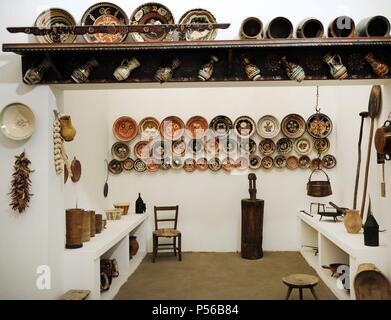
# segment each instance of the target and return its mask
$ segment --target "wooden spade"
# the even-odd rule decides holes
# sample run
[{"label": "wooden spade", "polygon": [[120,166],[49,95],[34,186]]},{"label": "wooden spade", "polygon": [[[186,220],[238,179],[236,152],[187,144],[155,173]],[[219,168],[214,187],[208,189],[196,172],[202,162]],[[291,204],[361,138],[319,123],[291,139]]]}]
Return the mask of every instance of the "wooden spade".
[{"label": "wooden spade", "polygon": [[372,88],[370,96],[368,108],[369,116],[371,119],[371,123],[369,137],[368,146],[367,159],[366,163],[363,194],[360,215],[363,220],[364,211],[366,202],[367,191],[368,185],[368,179],[370,163],[372,146],[374,133],[374,121],[379,115],[381,111],[382,101],[382,95],[381,86],[375,84]]}]

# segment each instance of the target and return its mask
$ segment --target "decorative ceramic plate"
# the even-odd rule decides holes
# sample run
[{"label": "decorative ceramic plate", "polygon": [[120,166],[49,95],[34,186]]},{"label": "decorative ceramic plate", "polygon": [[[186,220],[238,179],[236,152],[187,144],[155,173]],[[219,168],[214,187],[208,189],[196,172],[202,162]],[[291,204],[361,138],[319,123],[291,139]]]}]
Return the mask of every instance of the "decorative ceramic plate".
[{"label": "decorative ceramic plate", "polygon": [[117,160],[114,159],[109,162],[108,169],[111,173],[116,174],[118,174],[122,172],[123,170],[121,162]]},{"label": "decorative ceramic plate", "polygon": [[[129,20],[125,12],[121,8],[116,5],[112,3],[106,2],[101,2],[94,5],[88,8],[84,14],[81,19],[81,25],[86,26],[116,26],[127,25],[129,24]],[[102,33],[90,34],[88,33],[83,35],[84,39],[88,42],[95,42],[93,43],[102,42],[110,43],[117,42],[121,42],[125,40],[128,34],[124,33],[111,34],[109,33]]]},{"label": "decorative ceramic plate", "polygon": [[[192,9],[183,14],[179,21],[179,24],[205,23],[209,24],[216,23],[215,17],[208,11],[204,9]],[[185,36],[187,41],[194,41],[213,40],[217,37],[217,30],[213,29],[209,30],[208,29],[203,31],[187,31]]]},{"label": "decorative ceramic plate", "polygon": [[299,159],[295,156],[289,156],[287,159],[286,163],[286,167],[291,170],[297,169],[299,166]]},{"label": "decorative ceramic plate", "polygon": [[278,120],[273,116],[269,115],[266,115],[259,119],[258,123],[257,124],[257,131],[259,135],[263,138],[268,138],[270,139],[275,137],[279,134],[280,130],[280,124]]},{"label": "decorative ceramic plate", "polygon": [[251,139],[245,139],[241,142],[240,147],[240,151],[241,153],[246,155],[250,154],[254,154],[256,152],[257,146],[254,140],[250,138]]},{"label": "decorative ceramic plate", "polygon": [[197,159],[196,164],[197,169],[203,171],[207,170],[208,168],[208,161],[205,157]]},{"label": "decorative ceramic plate", "polygon": [[183,167],[186,172],[191,172],[195,171],[196,167],[196,164],[194,159],[190,158],[189,158],[184,161],[184,167]]},{"label": "decorative ceramic plate", "polygon": [[337,161],[335,157],[333,155],[327,154],[322,159],[322,166],[327,169],[331,169],[335,167],[337,163]]},{"label": "decorative ceramic plate", "polygon": [[306,125],[305,121],[300,115],[296,114],[290,114],[285,117],[282,121],[281,126],[282,133],[287,137],[293,139],[300,138],[304,133],[306,129]]},{"label": "decorative ceramic plate", "polygon": [[169,116],[162,121],[159,129],[161,134],[165,139],[170,140],[177,140],[181,137],[183,136],[185,129],[185,125],[181,119],[175,116]]},{"label": "decorative ceramic plate", "polygon": [[188,148],[192,151],[193,154],[198,154],[202,153],[204,149],[204,145],[202,140],[191,139],[188,144]]},{"label": "decorative ceramic plate", "polygon": [[182,158],[176,157],[172,159],[172,163],[171,165],[173,169],[179,169],[183,168],[184,164],[184,162]]},{"label": "decorative ceramic plate", "polygon": [[252,155],[249,160],[249,168],[252,169],[257,169],[261,167],[261,163],[262,159],[257,155]]},{"label": "decorative ceramic plate", "polygon": [[214,155],[219,153],[220,151],[220,146],[219,139],[217,138],[211,138],[205,142],[205,151],[209,154]]},{"label": "decorative ceramic plate", "polygon": [[321,159],[317,158],[315,158],[311,160],[310,164],[310,168],[311,170],[320,169],[322,167],[322,163]]},{"label": "decorative ceramic plate", "polygon": [[311,163],[311,159],[306,155],[304,155],[299,158],[299,167],[302,169],[307,169],[309,168]]},{"label": "decorative ceramic plate", "polygon": [[314,138],[325,138],[330,135],[331,131],[332,131],[333,125],[331,119],[326,115],[321,113],[317,113],[310,116],[310,117],[307,121],[307,129],[309,134]]},{"label": "decorative ceramic plate", "polygon": [[[68,12],[62,9],[56,8],[53,8],[46,10],[39,15],[36,20],[34,24],[35,27],[48,28],[52,27],[65,26],[75,26],[76,24],[75,20],[72,15]],[[52,36],[51,35],[37,36],[38,41],[41,43],[53,43],[57,42],[66,43],[71,43],[75,41],[76,35],[69,33],[65,33],[60,35],[59,41]]]},{"label": "decorative ceramic plate", "polygon": [[277,151],[283,154],[287,154],[292,151],[293,147],[293,144],[291,139],[287,138],[282,138],[278,140],[276,145],[277,149]]},{"label": "decorative ceramic plate", "polygon": [[134,155],[138,158],[142,159],[146,159],[150,157],[151,153],[151,150],[148,141],[139,141],[134,147]]},{"label": "decorative ceramic plate", "polygon": [[297,140],[296,139],[294,146],[295,151],[299,154],[301,155],[305,155],[309,154],[312,150],[312,143],[309,139],[305,138],[301,138]]},{"label": "decorative ceramic plate", "polygon": [[184,140],[177,140],[172,143],[172,150],[173,154],[174,154],[178,156],[184,156],[186,152],[186,144]]},{"label": "decorative ceramic plate", "polygon": [[239,170],[244,170],[248,169],[249,165],[249,162],[247,157],[239,157],[235,162],[234,167]]},{"label": "decorative ceramic plate", "polygon": [[4,135],[10,139],[15,140],[24,140],[29,138],[33,133],[35,129],[35,118],[34,114],[30,108],[25,105],[21,103],[13,103],[8,105],[3,108],[0,114],[0,128]]},{"label": "decorative ceramic plate", "polygon": [[142,119],[139,124],[139,131],[142,139],[147,140],[152,140],[158,136],[159,134],[159,123],[157,119],[153,117],[147,117],[143,119]]},{"label": "decorative ceramic plate", "polygon": [[328,139],[326,138],[322,138],[320,139],[315,139],[314,142],[314,149],[319,153],[324,153],[328,151],[330,147],[330,143]]},{"label": "decorative ceramic plate", "polygon": [[233,128],[233,124],[231,120],[227,117],[222,115],[221,115],[214,117],[211,121],[208,128],[212,129],[215,134],[220,137],[227,136]]},{"label": "decorative ceramic plate", "polygon": [[122,168],[127,171],[129,171],[133,169],[134,167],[134,160],[130,158],[128,158],[123,161],[122,162]]},{"label": "decorative ceramic plate", "polygon": [[268,156],[273,155],[276,149],[276,144],[270,139],[263,139],[259,144],[259,150],[262,156]]},{"label": "decorative ceramic plate", "polygon": [[134,163],[134,170],[138,172],[145,172],[146,170],[146,165],[144,161],[140,159],[136,159]]},{"label": "decorative ceramic plate", "polygon": [[208,162],[208,168],[212,171],[219,171],[222,167],[222,165],[219,159],[220,158],[211,158]]},{"label": "decorative ceramic plate", "polygon": [[271,169],[273,167],[274,163],[274,161],[272,157],[268,156],[267,156],[263,158],[261,162],[261,166],[265,169]]},{"label": "decorative ceramic plate", "polygon": [[152,149],[152,156],[156,158],[160,158],[160,159],[165,157],[166,153],[166,151],[165,146],[163,141],[157,141],[153,144]]},{"label": "decorative ceramic plate", "polygon": [[222,144],[222,148],[225,153],[230,154],[228,153],[233,153],[237,152],[237,142],[235,140],[231,139],[223,139]]},{"label": "decorative ceramic plate", "polygon": [[254,121],[254,120],[247,116],[242,116],[238,118],[237,118],[234,123],[234,129],[237,135],[241,138],[248,138],[252,136],[255,133],[256,129],[256,125]]},{"label": "decorative ceramic plate", "polygon": [[147,160],[146,167],[148,172],[155,172],[159,170],[160,166],[159,160],[151,158]]},{"label": "decorative ceramic plate", "polygon": [[126,116],[122,116],[115,121],[113,127],[113,133],[117,140],[125,142],[133,140],[137,135],[138,133],[138,127],[136,122],[133,118]]},{"label": "decorative ceramic plate", "polygon": [[186,131],[189,136],[190,137],[194,139],[199,139],[205,136],[206,133],[208,129],[208,123],[206,119],[200,116],[193,116],[187,121],[186,126]]},{"label": "decorative ceramic plate", "polygon": [[171,159],[167,157],[161,160],[160,168],[163,170],[167,170],[171,168]]},{"label": "decorative ceramic plate", "polygon": [[125,143],[121,142],[118,142],[114,143],[111,149],[111,151],[113,158],[117,160],[122,161],[128,158],[130,151],[129,146]]},{"label": "decorative ceramic plate", "polygon": [[224,170],[229,172],[230,171],[235,168],[235,163],[233,159],[229,157],[226,157],[228,158],[223,159],[222,164],[222,166]]},{"label": "decorative ceramic plate", "polygon": [[[159,24],[175,24],[173,15],[167,7],[158,3],[145,3],[135,9],[130,18],[130,24],[134,25],[141,24],[151,24],[155,25]],[[137,32],[130,33],[133,40],[138,42],[147,41],[149,42],[154,41],[161,41],[172,36],[172,32],[167,33],[167,32],[162,30],[161,32],[155,33],[135,33]]]},{"label": "decorative ceramic plate", "polygon": [[276,168],[282,168],[286,167],[286,157],[283,155],[279,155],[274,158],[274,164]]}]

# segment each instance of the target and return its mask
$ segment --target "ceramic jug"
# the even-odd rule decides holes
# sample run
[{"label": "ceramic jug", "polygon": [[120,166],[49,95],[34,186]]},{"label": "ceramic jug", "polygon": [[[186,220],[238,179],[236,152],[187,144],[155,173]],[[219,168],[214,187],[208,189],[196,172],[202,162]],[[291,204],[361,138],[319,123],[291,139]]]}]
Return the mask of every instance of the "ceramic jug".
[{"label": "ceramic jug", "polygon": [[261,71],[259,68],[250,62],[249,58],[245,57],[242,57],[242,62],[244,66],[247,77],[251,80],[256,81],[261,79],[261,74],[260,76]]},{"label": "ceramic jug", "polygon": [[135,58],[133,58],[129,61],[128,59],[124,59],[119,67],[117,67],[113,74],[118,81],[123,81],[127,79],[130,75],[133,70],[141,66],[140,65],[139,61]]},{"label": "ceramic jug", "polygon": [[359,233],[362,227],[362,220],[360,216],[360,211],[358,210],[346,210],[345,213],[344,220],[344,224],[346,229],[348,233],[355,234]]},{"label": "ceramic jug", "polygon": [[305,73],[303,68],[299,65],[293,62],[289,62],[286,57],[282,57],[281,62],[285,68],[288,76],[291,80],[295,80],[298,82],[300,82],[305,79]]},{"label": "ceramic jug", "polygon": [[373,56],[373,55],[370,51],[365,57],[365,59],[369,64],[372,68],[375,73],[379,76],[382,77],[386,76],[389,72],[389,68],[387,64],[381,62]]},{"label": "ceramic jug", "polygon": [[27,70],[23,78],[24,83],[28,84],[29,85],[33,85],[37,84],[42,80],[44,72],[48,70],[50,66],[49,61],[45,59],[38,66],[34,67],[31,68]]},{"label": "ceramic jug", "polygon": [[91,71],[96,67],[100,65],[99,64],[93,57],[92,59],[82,66],[74,70],[71,76],[72,79],[77,83],[82,83],[87,81],[89,76],[90,76]]},{"label": "ceramic jug", "polygon": [[330,72],[333,77],[334,78],[340,80],[344,79],[348,76],[348,72],[346,67],[343,65],[341,57],[337,54],[333,55],[330,52],[323,57],[324,62],[328,64],[330,68]]},{"label": "ceramic jug", "polygon": [[60,133],[63,139],[68,142],[73,140],[76,134],[76,130],[75,129],[72,125],[71,118],[69,115],[66,115],[59,118],[61,129]]},{"label": "ceramic jug", "polygon": [[213,73],[214,69],[214,65],[219,61],[217,57],[215,56],[211,56],[211,61],[208,63],[202,66],[200,70],[199,69],[198,78],[201,80],[205,81],[210,79]]},{"label": "ceramic jug", "polygon": [[170,66],[167,66],[160,68],[156,71],[155,78],[157,80],[161,83],[171,80],[173,76],[174,71],[183,63],[178,59],[176,58],[171,61]]},{"label": "ceramic jug", "polygon": [[137,240],[136,236],[129,236],[129,241],[130,257],[132,257],[136,255],[138,251],[139,247],[139,244]]}]

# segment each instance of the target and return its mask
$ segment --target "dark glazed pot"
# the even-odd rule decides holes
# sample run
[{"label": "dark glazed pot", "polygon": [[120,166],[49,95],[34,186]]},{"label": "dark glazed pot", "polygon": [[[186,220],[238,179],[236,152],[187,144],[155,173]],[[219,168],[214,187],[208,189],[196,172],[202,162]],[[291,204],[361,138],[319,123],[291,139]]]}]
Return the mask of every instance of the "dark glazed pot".
[{"label": "dark glazed pot", "polygon": [[390,23],[388,19],[386,17],[382,16],[375,16],[363,20],[358,23],[357,28],[357,32],[358,36],[365,37],[384,37],[389,36],[390,30]]},{"label": "dark glazed pot", "polygon": [[282,38],[292,38],[293,36],[293,26],[290,20],[284,17],[276,17],[269,23],[266,34],[267,38],[273,39]]},{"label": "dark glazed pot", "polygon": [[261,39],[263,36],[263,24],[260,19],[259,19],[255,17],[247,17],[242,23],[240,29],[240,38],[243,39]]},{"label": "dark glazed pot", "polygon": [[296,31],[296,36],[299,38],[320,38],[324,36],[324,26],[319,20],[312,18],[304,20],[300,23]]},{"label": "dark glazed pot", "polygon": [[328,30],[328,36],[331,37],[340,37],[344,38],[349,37],[354,37],[356,32],[355,23],[353,19],[347,16],[342,16],[335,18],[330,24]]}]

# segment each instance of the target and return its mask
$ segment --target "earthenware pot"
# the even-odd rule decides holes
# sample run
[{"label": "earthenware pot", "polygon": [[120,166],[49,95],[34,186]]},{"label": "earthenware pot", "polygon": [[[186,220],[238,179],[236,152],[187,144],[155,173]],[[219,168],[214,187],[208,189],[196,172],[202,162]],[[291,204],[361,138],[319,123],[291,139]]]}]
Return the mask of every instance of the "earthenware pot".
[{"label": "earthenware pot", "polygon": [[355,23],[352,18],[351,18],[347,16],[340,16],[336,18],[330,23],[328,30],[328,36],[331,37],[354,37],[355,35]]},{"label": "earthenware pot", "polygon": [[258,67],[251,63],[248,57],[242,57],[242,63],[244,66],[246,75],[250,80],[255,81],[260,80],[261,76],[261,74],[260,76],[261,71]]},{"label": "earthenware pot", "polygon": [[95,68],[100,65],[99,64],[94,58],[92,58],[85,64],[76,69],[72,72],[71,78],[77,83],[82,83],[87,81],[90,74],[94,68]]},{"label": "earthenware pot", "polygon": [[121,63],[121,65],[117,67],[113,74],[118,81],[123,81],[127,79],[130,75],[132,71],[140,66],[140,65],[139,61],[135,58],[133,58],[129,61],[128,59],[124,59]]},{"label": "earthenware pot", "polygon": [[136,236],[129,236],[129,242],[130,256],[132,257],[136,255],[138,251],[139,247],[139,244],[137,240]]},{"label": "earthenware pot", "polygon": [[205,81],[209,80],[213,74],[214,69],[214,65],[220,60],[215,56],[211,56],[211,60],[207,63],[203,65],[199,71],[198,76],[199,79]]},{"label": "earthenware pot", "polygon": [[357,30],[358,36],[365,37],[384,37],[389,36],[390,28],[390,23],[388,19],[386,17],[382,16],[376,16],[368,18],[367,18],[359,22],[357,26]]},{"label": "earthenware pot", "polygon": [[44,59],[38,66],[32,67],[26,71],[26,72],[23,78],[23,82],[29,85],[33,85],[37,84],[42,81],[43,75],[50,67],[50,64],[48,60]]},{"label": "earthenware pot", "polygon": [[290,79],[295,81],[300,82],[305,79],[305,72],[303,68],[299,65],[291,61],[288,61],[286,57],[283,57],[281,60],[282,65],[284,66],[287,74]]},{"label": "earthenware pot", "polygon": [[60,133],[63,139],[68,142],[73,140],[76,134],[76,130],[75,129],[72,125],[71,118],[69,115],[66,115],[59,118],[59,119],[61,127],[61,131]]},{"label": "earthenware pot", "polygon": [[347,68],[343,65],[341,57],[337,54],[332,55],[331,53],[327,53],[323,58],[324,61],[328,64],[330,68],[330,72],[333,78],[341,80],[347,78],[348,74]]},{"label": "earthenware pot", "polygon": [[293,26],[290,20],[284,17],[275,17],[269,24],[267,28],[266,34],[267,38],[275,39],[276,38],[292,38],[293,34]]},{"label": "earthenware pot", "polygon": [[375,146],[378,153],[383,155],[387,155],[385,160],[390,160],[391,156],[391,120],[387,120],[384,124],[383,127],[381,127],[376,130],[375,137]]},{"label": "earthenware pot", "polygon": [[380,77],[382,77],[386,76],[389,72],[389,67],[387,64],[383,63],[379,60],[375,58],[371,52],[365,56],[365,59],[372,68],[375,73]]},{"label": "earthenware pot", "polygon": [[323,37],[324,33],[324,28],[322,22],[316,19],[312,18],[308,19],[306,19],[300,23],[296,31],[296,34],[298,38],[319,38]]},{"label": "earthenware pot", "polygon": [[359,233],[362,227],[362,220],[360,216],[360,211],[358,210],[346,210],[345,213],[344,220],[344,224],[346,229],[348,233],[355,234]]},{"label": "earthenware pot", "polygon": [[263,24],[261,20],[255,17],[248,17],[241,23],[240,30],[240,38],[243,39],[262,39],[263,37]]},{"label": "earthenware pot", "polygon": [[173,76],[174,71],[181,66],[182,62],[178,59],[176,58],[171,61],[169,66],[166,66],[158,69],[155,74],[155,79],[159,81],[161,83],[171,80]]}]

